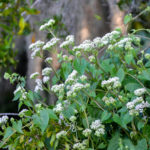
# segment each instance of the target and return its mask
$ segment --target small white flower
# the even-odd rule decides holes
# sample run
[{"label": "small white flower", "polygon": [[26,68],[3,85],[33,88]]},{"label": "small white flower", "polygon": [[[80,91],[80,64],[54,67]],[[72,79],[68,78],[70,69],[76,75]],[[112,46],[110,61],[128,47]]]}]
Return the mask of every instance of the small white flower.
[{"label": "small white flower", "polygon": [[63,107],[61,103],[59,103],[59,105],[58,103],[54,109],[53,107],[53,111],[57,113],[58,113],[62,112],[64,108]]},{"label": "small white flower", "polygon": [[56,38],[53,38],[43,46],[43,50],[49,50],[50,49],[57,44],[60,39]]},{"label": "small white flower", "polygon": [[100,120],[94,120],[96,121],[92,122],[91,127],[90,125],[91,129],[92,129],[96,130],[102,126],[100,125],[102,125]]},{"label": "small white flower", "polygon": [[52,61],[53,60],[52,57],[49,57],[45,59],[45,62],[50,64]]},{"label": "small white flower", "polygon": [[83,130],[82,134],[86,137],[88,137],[92,132],[92,130],[87,128],[88,129]]},{"label": "small white flower", "polygon": [[31,49],[33,51],[38,48],[41,48],[44,44],[44,42],[39,40],[34,43],[30,44],[29,49]]},{"label": "small white flower", "polygon": [[100,136],[105,134],[105,132],[104,128],[100,128],[95,131],[95,135],[98,137],[100,137]]},{"label": "small white flower", "polygon": [[148,53],[146,53],[145,56],[146,59],[150,59],[150,54]]},{"label": "small white flower", "polygon": [[139,88],[141,89],[136,89],[134,92],[134,93],[136,96],[140,96],[144,94],[146,91],[146,89],[144,88]]},{"label": "small white flower", "polygon": [[43,91],[42,83],[41,79],[36,79],[35,81],[37,85],[35,86],[35,90],[33,91],[38,92],[39,91]]},{"label": "small white flower", "polygon": [[52,68],[48,67],[44,68],[42,71],[42,75],[45,76],[49,76],[52,71]]},{"label": "small white flower", "polygon": [[56,134],[56,138],[58,139],[67,135],[67,132],[65,131],[60,131],[60,132]]},{"label": "small white flower", "polygon": [[39,77],[39,73],[37,72],[33,73],[30,75],[30,77],[31,79],[35,79],[38,75]]},{"label": "small white flower", "polygon": [[77,118],[75,116],[71,116],[69,120],[72,122],[76,121]]},{"label": "small white flower", "polygon": [[75,70],[72,71],[72,72],[67,78],[65,82],[65,84],[70,84],[74,83],[77,76],[77,73],[79,73]]},{"label": "small white flower", "polygon": [[19,114],[20,117],[23,117],[26,111],[27,113],[28,109],[24,109],[20,111]]},{"label": "small white flower", "polygon": [[8,120],[8,116],[2,116],[0,119],[0,124],[6,124]]},{"label": "small white flower", "polygon": [[95,57],[93,55],[88,57],[90,61],[91,62],[95,62]]},{"label": "small white flower", "polygon": [[83,75],[81,77],[80,75],[80,80],[83,81],[87,80],[87,76]]},{"label": "small white flower", "polygon": [[63,91],[64,91],[64,84],[61,84],[57,85],[53,85],[51,89],[53,92],[57,93]]},{"label": "small white flower", "polygon": [[54,25],[55,24],[55,20],[51,19],[48,21],[48,22],[42,25],[41,25],[39,30],[41,31],[47,29],[49,27]]},{"label": "small white flower", "polygon": [[44,76],[43,79],[43,83],[48,83],[50,79],[50,77],[46,76]]}]

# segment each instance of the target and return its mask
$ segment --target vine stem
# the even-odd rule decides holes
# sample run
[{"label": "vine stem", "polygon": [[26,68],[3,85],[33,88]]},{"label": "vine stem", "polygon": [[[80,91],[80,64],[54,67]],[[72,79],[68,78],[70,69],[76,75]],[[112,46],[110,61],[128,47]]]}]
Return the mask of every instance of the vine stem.
[{"label": "vine stem", "polygon": [[147,94],[150,96],[150,94],[141,81],[139,80],[134,76],[129,73],[126,72],[126,74],[130,76],[136,80],[142,87],[146,89]]}]

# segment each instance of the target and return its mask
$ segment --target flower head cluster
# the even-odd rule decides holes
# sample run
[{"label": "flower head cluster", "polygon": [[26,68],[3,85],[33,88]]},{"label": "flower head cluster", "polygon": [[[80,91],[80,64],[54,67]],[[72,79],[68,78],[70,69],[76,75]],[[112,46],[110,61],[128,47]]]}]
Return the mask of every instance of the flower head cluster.
[{"label": "flower head cluster", "polygon": [[108,33],[104,35],[101,39],[101,45],[104,46],[111,42],[115,42],[117,38],[118,39],[120,37],[121,33],[118,31],[113,31],[110,33]]},{"label": "flower head cluster", "polygon": [[64,108],[62,104],[60,103],[58,103],[55,107],[54,109],[53,107],[53,111],[57,113],[61,113],[62,112]]},{"label": "flower head cluster", "polygon": [[29,109],[23,109],[23,110],[19,112],[19,116],[22,117],[23,117],[28,110]]},{"label": "flower head cluster", "polygon": [[39,30],[41,31],[47,29],[49,27],[54,25],[55,24],[55,20],[51,19],[48,21],[48,22],[42,25],[41,25]]},{"label": "flower head cluster", "polygon": [[25,87],[19,86],[18,86],[14,92],[14,96],[15,95],[18,93],[20,93],[20,100],[25,100],[27,97],[27,93],[25,89],[23,88]]},{"label": "flower head cluster", "polygon": [[124,38],[118,42],[113,45],[109,45],[108,49],[111,50],[115,48],[125,48],[127,50],[131,48],[132,48],[131,44],[133,40],[129,37],[125,37],[127,38]]},{"label": "flower head cluster", "polygon": [[8,120],[8,116],[2,116],[0,119],[0,126],[2,124],[6,124]]},{"label": "flower head cluster", "polygon": [[150,60],[150,54],[148,53],[146,53],[145,56],[146,59]]},{"label": "flower head cluster", "polygon": [[91,136],[92,130],[87,128],[88,129],[83,130],[82,134],[86,137],[88,137],[90,134]]},{"label": "flower head cluster", "polygon": [[129,114],[132,115],[138,115],[138,114],[143,112],[144,108],[150,107],[150,104],[148,102],[144,102],[143,98],[142,97],[138,97],[132,101],[127,103],[126,105],[129,110]]},{"label": "flower head cluster", "polygon": [[35,57],[40,55],[41,48],[43,47],[44,43],[44,42],[39,40],[39,41],[36,42],[31,44],[29,47],[29,49],[33,50],[32,51],[31,56],[32,59],[35,58]]},{"label": "flower head cluster", "polygon": [[52,61],[53,60],[52,57],[47,57],[45,60],[45,62],[50,64]]},{"label": "flower head cluster", "polygon": [[144,88],[139,88],[141,89],[136,89],[134,92],[134,93],[136,96],[140,96],[144,94],[146,91],[146,89]]},{"label": "flower head cluster", "polygon": [[52,71],[52,68],[47,67],[42,70],[42,75],[45,76],[49,76]]},{"label": "flower head cluster", "polygon": [[72,71],[72,72],[68,77],[65,82],[65,84],[71,84],[75,82],[76,82],[76,80],[78,72],[75,70]]},{"label": "flower head cluster", "polygon": [[102,87],[106,87],[107,89],[118,88],[122,85],[121,84],[118,77],[112,77],[114,78],[110,78],[107,80],[102,81],[102,84],[101,82]]},{"label": "flower head cluster", "polygon": [[67,39],[62,43],[61,42],[60,48],[64,48],[70,46],[68,45],[73,45],[74,43],[74,36],[73,35],[69,35],[65,38]]},{"label": "flower head cluster", "polygon": [[87,146],[88,142],[88,140],[85,140],[81,143],[79,142],[73,145],[73,149],[80,150],[85,150]]},{"label": "flower head cluster", "polygon": [[96,121],[92,122],[91,127],[90,125],[91,129],[95,130],[95,135],[99,137],[100,136],[105,134],[104,124],[103,126],[100,120],[94,120]]},{"label": "flower head cluster", "polygon": [[67,132],[63,130],[64,131],[61,131],[56,134],[56,138],[58,139],[67,135]]},{"label": "flower head cluster", "polygon": [[37,79],[35,80],[36,84],[34,92],[35,90],[35,92],[42,91],[43,91],[42,83],[41,79]]},{"label": "flower head cluster", "polygon": [[72,122],[75,122],[77,118],[75,117],[77,116],[71,116],[69,120]]},{"label": "flower head cluster", "polygon": [[78,51],[83,50],[85,52],[92,52],[92,51],[95,47],[94,43],[93,42],[89,40],[86,40],[78,46],[75,46],[73,49],[73,51]]},{"label": "flower head cluster", "polygon": [[113,104],[117,101],[112,97],[108,97],[104,96],[102,99],[105,103],[107,105]]},{"label": "flower head cluster", "polygon": [[43,50],[49,50],[50,49],[58,43],[60,39],[56,38],[53,38],[43,46]]},{"label": "flower head cluster", "polygon": [[95,62],[95,56],[92,55],[88,57],[90,61],[91,62]]},{"label": "flower head cluster", "polygon": [[33,73],[30,75],[31,80],[32,79],[36,79],[37,76],[39,76],[39,73],[37,72]]}]

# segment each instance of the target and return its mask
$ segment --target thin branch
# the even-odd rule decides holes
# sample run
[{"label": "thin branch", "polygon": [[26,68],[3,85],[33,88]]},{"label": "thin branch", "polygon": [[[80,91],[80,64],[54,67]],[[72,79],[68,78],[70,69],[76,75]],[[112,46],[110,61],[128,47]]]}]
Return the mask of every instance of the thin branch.
[{"label": "thin branch", "polygon": [[0,113],[0,116],[19,116],[19,113]]}]

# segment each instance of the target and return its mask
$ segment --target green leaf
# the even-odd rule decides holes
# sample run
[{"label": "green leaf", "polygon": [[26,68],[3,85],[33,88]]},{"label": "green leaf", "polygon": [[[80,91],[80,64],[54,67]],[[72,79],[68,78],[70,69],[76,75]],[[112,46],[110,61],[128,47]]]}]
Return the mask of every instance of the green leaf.
[{"label": "green leaf", "polygon": [[138,78],[142,80],[146,80],[150,81],[150,70],[148,68],[147,70],[143,70],[141,74],[141,75],[138,76]]},{"label": "green leaf", "polygon": [[49,114],[49,118],[51,119],[58,120],[58,119],[57,115],[52,111],[54,110],[48,109],[47,110]]},{"label": "green leaf", "polygon": [[24,18],[22,16],[19,21],[19,25],[20,29],[18,33],[20,36],[23,32],[26,24]]},{"label": "green leaf", "polygon": [[135,146],[133,144],[130,139],[125,138],[124,140],[123,138],[123,144],[126,146],[128,146],[128,150],[135,150]]},{"label": "green leaf", "polygon": [[123,79],[124,81],[125,74],[123,69],[121,68],[120,68],[117,73],[117,75],[122,83]]},{"label": "green leaf", "polygon": [[143,140],[138,141],[138,143],[135,147],[136,150],[147,150],[147,144],[146,139],[141,139]]},{"label": "green leaf", "polygon": [[139,121],[137,125],[138,130],[139,130],[144,127],[144,125],[145,123],[141,121]]},{"label": "green leaf", "polygon": [[107,150],[117,150],[119,147],[119,143],[120,135],[117,131],[113,136],[111,140],[109,142]]},{"label": "green leaf", "polygon": [[129,23],[132,19],[132,15],[131,14],[127,14],[124,18],[124,23],[125,25]]},{"label": "green leaf", "polygon": [[42,133],[44,132],[48,125],[49,119],[49,112],[45,109],[40,111],[40,115],[33,115],[33,122],[41,129]]},{"label": "green leaf", "polygon": [[14,133],[13,129],[10,127],[9,126],[6,130],[4,135],[4,139],[8,138],[9,137]]},{"label": "green leaf", "polygon": [[103,122],[109,119],[111,115],[111,113],[110,113],[106,110],[104,111],[103,112],[101,118],[102,123]]},{"label": "green leaf", "polygon": [[18,133],[22,133],[23,135],[22,127],[22,123],[20,119],[18,122],[13,122],[13,127]]},{"label": "green leaf", "polygon": [[138,88],[139,88],[143,87],[138,83],[129,83],[125,85],[125,89],[131,92],[132,92]]},{"label": "green leaf", "polygon": [[96,14],[94,16],[97,20],[101,20],[102,19],[101,16],[100,16]]},{"label": "green leaf", "polygon": [[133,59],[133,55],[131,54],[126,54],[125,56],[125,60],[127,64],[130,64],[131,63]]}]

